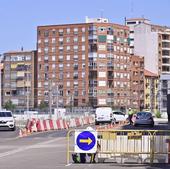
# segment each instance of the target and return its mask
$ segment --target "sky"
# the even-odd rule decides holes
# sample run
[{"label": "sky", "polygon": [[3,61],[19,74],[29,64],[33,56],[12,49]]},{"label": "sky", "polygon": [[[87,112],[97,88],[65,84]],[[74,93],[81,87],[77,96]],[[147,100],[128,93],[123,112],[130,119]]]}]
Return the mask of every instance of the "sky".
[{"label": "sky", "polygon": [[124,24],[124,18],[144,17],[151,20],[152,24],[156,24],[170,26],[170,0],[0,0],[0,54],[13,50],[15,51],[20,50],[22,46],[26,50],[36,50],[37,26],[46,25],[68,24],[71,23],[81,23],[85,22],[85,16],[92,18],[100,17],[102,16],[109,19],[109,21],[113,23]]}]

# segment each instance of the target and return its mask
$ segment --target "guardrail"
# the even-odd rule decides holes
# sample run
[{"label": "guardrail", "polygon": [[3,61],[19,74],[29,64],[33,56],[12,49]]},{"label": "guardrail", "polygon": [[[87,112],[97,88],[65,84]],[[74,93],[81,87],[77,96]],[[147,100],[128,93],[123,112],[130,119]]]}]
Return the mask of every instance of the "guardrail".
[{"label": "guardrail", "polygon": [[[97,134],[97,142],[100,148],[98,148],[97,153],[96,151],[98,161],[99,163],[104,162],[109,159],[112,162],[123,163],[127,163],[131,161],[132,161],[136,163],[170,163],[170,131],[158,130],[117,130],[111,129],[103,130],[99,129],[101,130],[96,130]],[[72,130],[68,132],[67,139],[67,164],[70,163],[70,159],[71,153],[74,153],[74,147],[76,143],[73,141],[75,141],[74,134],[76,130]]]}]

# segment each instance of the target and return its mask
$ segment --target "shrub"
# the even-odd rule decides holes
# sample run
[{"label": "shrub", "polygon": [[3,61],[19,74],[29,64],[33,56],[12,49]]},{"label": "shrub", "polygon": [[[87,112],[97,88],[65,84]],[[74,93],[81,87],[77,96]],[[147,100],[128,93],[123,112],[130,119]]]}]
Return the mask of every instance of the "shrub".
[{"label": "shrub", "polygon": [[157,118],[161,118],[161,114],[160,111],[157,111],[155,114],[155,115]]}]

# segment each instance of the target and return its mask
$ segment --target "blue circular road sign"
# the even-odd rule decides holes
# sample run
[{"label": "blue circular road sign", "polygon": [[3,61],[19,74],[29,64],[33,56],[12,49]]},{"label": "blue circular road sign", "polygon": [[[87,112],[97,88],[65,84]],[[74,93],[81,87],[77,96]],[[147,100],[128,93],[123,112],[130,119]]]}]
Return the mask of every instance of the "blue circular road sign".
[{"label": "blue circular road sign", "polygon": [[88,151],[92,149],[95,145],[96,143],[96,139],[93,133],[92,133],[88,131],[84,131],[82,132],[77,136],[77,140],[76,141],[77,145],[80,149],[84,151]]}]

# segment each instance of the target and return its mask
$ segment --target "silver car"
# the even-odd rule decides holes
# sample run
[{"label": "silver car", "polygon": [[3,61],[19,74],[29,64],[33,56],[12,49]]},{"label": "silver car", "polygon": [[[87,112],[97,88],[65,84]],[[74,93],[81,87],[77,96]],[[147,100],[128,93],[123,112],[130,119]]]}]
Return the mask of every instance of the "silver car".
[{"label": "silver car", "polygon": [[148,125],[152,127],[154,126],[154,120],[151,112],[139,112],[134,115],[133,116],[133,122],[134,126],[141,125]]}]

